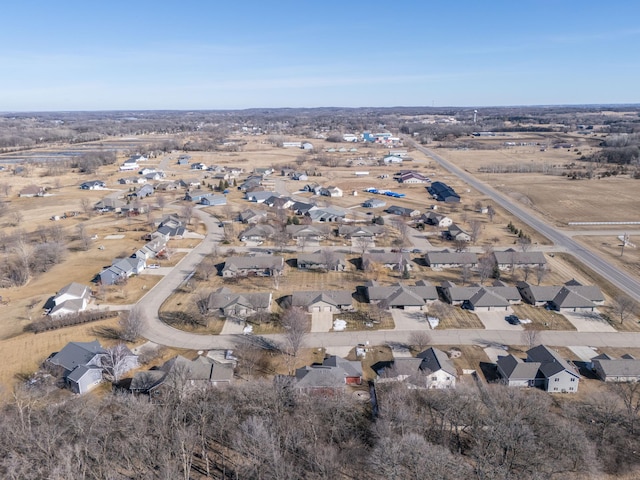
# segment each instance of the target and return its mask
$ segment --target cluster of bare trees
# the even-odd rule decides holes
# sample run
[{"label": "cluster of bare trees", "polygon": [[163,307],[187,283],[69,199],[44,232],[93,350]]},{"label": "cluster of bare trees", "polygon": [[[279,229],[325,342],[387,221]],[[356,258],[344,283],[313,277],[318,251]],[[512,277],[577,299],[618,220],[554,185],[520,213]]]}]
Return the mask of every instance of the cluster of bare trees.
[{"label": "cluster of bare trees", "polygon": [[370,404],[345,393],[328,396],[305,396],[297,394],[289,381],[243,383],[223,389],[213,388],[184,394],[182,377],[178,375],[168,383],[161,403],[149,402],[147,398],[118,393],[99,398],[90,396],[49,403],[45,386],[16,389],[12,400],[3,407],[0,422],[0,475],[6,479],[75,478],[184,478],[340,479],[347,478],[396,479],[416,478],[535,479],[597,478],[603,475],[633,475],[640,466],[640,438],[636,435],[640,401],[640,384],[617,385],[583,400],[552,396],[536,390],[515,390],[500,385],[460,387],[454,391],[410,390],[400,384],[378,385],[379,416],[373,416]]}]

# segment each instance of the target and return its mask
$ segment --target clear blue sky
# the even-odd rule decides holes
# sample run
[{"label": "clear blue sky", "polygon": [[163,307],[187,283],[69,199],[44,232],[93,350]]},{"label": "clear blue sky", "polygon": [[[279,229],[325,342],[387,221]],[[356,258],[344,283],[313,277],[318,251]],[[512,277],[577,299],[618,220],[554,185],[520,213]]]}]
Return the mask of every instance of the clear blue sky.
[{"label": "clear blue sky", "polygon": [[181,1],[112,0],[99,2],[67,0],[58,2],[36,0],[7,2],[2,6],[0,36],[0,111],[160,109],[209,109],[278,107],[435,105],[464,106],[606,103],[640,103],[640,2],[634,1],[461,1],[294,1]]}]

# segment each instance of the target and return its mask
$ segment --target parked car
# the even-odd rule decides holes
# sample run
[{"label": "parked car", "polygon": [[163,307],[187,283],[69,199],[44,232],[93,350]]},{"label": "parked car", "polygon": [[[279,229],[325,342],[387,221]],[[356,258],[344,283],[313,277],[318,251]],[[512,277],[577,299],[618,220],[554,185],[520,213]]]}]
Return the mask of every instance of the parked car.
[{"label": "parked car", "polygon": [[158,269],[159,267],[159,265],[157,264],[151,264],[146,268],[153,269]]},{"label": "parked car", "polygon": [[412,253],[417,254],[419,254],[423,252],[419,249],[415,248],[412,251]]},{"label": "parked car", "polygon": [[519,319],[516,315],[509,315],[505,317],[505,320],[512,325],[520,325],[521,323]]}]

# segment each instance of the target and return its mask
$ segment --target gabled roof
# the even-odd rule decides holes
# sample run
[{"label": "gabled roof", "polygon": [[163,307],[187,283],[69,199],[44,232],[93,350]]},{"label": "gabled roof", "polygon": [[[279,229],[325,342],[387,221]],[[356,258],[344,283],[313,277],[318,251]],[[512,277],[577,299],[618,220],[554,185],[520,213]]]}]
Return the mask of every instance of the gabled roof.
[{"label": "gabled roof", "polygon": [[592,301],[588,299],[576,292],[566,287],[562,287],[552,301],[558,308],[592,308],[596,306]]},{"label": "gabled roof", "polygon": [[[320,252],[316,252],[314,253],[300,253],[297,257],[297,265],[325,265],[332,268],[339,266],[346,265],[345,254],[338,252],[331,252],[330,256]],[[330,262],[330,264],[326,263]]]},{"label": "gabled roof", "polygon": [[555,351],[544,345],[539,345],[527,351],[527,357],[528,361],[541,363],[540,372],[547,378],[565,370],[577,377],[580,377],[571,366]]},{"label": "gabled roof", "polygon": [[336,307],[341,307],[347,305],[352,305],[353,300],[351,291],[346,290],[329,290],[325,291],[297,291],[293,292],[291,302],[292,306],[301,307],[308,307],[319,302],[323,302]]},{"label": "gabled roof", "polygon": [[380,376],[411,376],[419,373],[423,359],[414,357],[400,357],[390,361],[382,361],[378,362],[370,367]]},{"label": "gabled roof", "polygon": [[73,283],[68,284],[62,288],[60,290],[55,297],[59,297],[63,295],[69,295],[78,298],[83,298],[90,295],[90,291],[89,287],[76,282],[71,282]]},{"label": "gabled roof", "polygon": [[425,255],[425,259],[428,265],[452,264],[467,265],[475,265],[478,261],[477,253],[467,252],[453,252],[446,249],[442,251],[427,252]]},{"label": "gabled roof", "polygon": [[315,364],[310,366],[303,367],[296,370],[297,388],[341,388],[345,386],[347,377],[362,377],[362,367],[359,361],[350,361],[334,356],[330,356],[324,360],[322,365]]},{"label": "gabled roof", "polygon": [[207,305],[209,310],[220,309],[224,310],[235,305],[242,305],[254,309],[266,309],[270,306],[272,297],[271,292],[263,293],[233,293],[229,288],[222,287],[209,295]]},{"label": "gabled roof", "polygon": [[503,297],[496,293],[486,288],[482,287],[476,291],[476,293],[469,298],[468,302],[474,307],[505,307],[510,305],[510,302]]},{"label": "gabled roof", "polygon": [[70,342],[61,350],[52,356],[49,360],[50,363],[63,367],[65,370],[72,371],[78,366],[88,364],[95,356],[104,352],[104,350],[98,341],[94,340],[93,342]]},{"label": "gabled roof", "polygon": [[[436,288],[425,281],[418,281],[412,286],[397,283],[389,286],[380,286],[376,283],[372,282],[366,285],[367,296],[370,302],[382,301],[391,302],[388,306],[401,306],[405,305],[409,306],[422,305],[429,300],[436,300],[438,296]],[[418,297],[422,302],[416,303]],[[404,300],[409,303],[403,304]]]},{"label": "gabled roof", "polygon": [[640,360],[632,359],[592,359],[593,363],[598,365],[605,376],[610,377],[640,377]]},{"label": "gabled roof", "polygon": [[418,354],[417,357],[423,359],[420,368],[424,373],[433,373],[442,370],[457,378],[457,371],[454,365],[450,361],[448,355],[444,352],[434,347],[430,347],[430,348]]},{"label": "gabled roof", "polygon": [[500,356],[497,361],[498,366],[506,376],[507,379],[512,380],[534,380],[537,376],[541,363],[539,362],[524,362],[519,358],[512,355],[505,356]]},{"label": "gabled roof", "polygon": [[544,254],[538,251],[524,252],[515,251],[512,248],[504,251],[494,251],[493,255],[496,261],[500,265],[510,265],[512,264],[516,266],[521,265],[543,265],[547,263]]},{"label": "gabled roof", "polygon": [[280,256],[266,255],[255,255],[257,256],[235,257],[227,257],[223,270],[254,269],[282,269],[284,265],[284,258]]}]

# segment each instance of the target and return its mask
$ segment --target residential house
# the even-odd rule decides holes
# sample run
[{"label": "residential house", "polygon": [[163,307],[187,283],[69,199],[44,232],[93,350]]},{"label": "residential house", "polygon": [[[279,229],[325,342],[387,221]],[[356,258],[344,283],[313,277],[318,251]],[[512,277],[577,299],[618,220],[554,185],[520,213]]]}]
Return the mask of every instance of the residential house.
[{"label": "residential house", "polygon": [[543,345],[539,345],[527,351],[527,359],[523,362],[520,358],[510,355],[503,357],[499,357],[497,362],[498,372],[509,386],[528,387],[537,387],[549,392],[558,393],[577,392],[580,377],[576,369],[565,360],[555,351]]},{"label": "residential house", "polygon": [[454,252],[446,249],[442,251],[435,251],[426,253],[424,257],[426,264],[435,270],[449,268],[456,268],[464,266],[471,268],[477,267],[478,258],[476,253],[468,252]]},{"label": "residential house", "polygon": [[303,144],[302,142],[301,148],[305,150],[313,150],[313,146],[312,144],[308,142],[304,142]]},{"label": "residential house", "polygon": [[56,367],[61,369],[61,375],[67,387],[76,394],[84,394],[102,382],[103,376],[103,371],[100,365],[100,356],[106,352],[96,339],[92,342],[70,342],[61,350],[53,354],[47,359],[46,363],[51,366]]},{"label": "residential house", "polygon": [[76,314],[86,309],[91,297],[91,291],[89,287],[75,282],[72,282],[64,287],[53,297],[52,301],[53,305],[48,314],[52,318],[58,318],[63,316]]},{"label": "residential house", "polygon": [[511,304],[509,301],[497,293],[486,287],[479,287],[472,296],[463,302],[463,308],[476,311],[490,311],[503,310],[508,311]]},{"label": "residential house", "polygon": [[171,238],[182,237],[186,229],[186,228],[181,218],[176,215],[168,215],[163,218],[157,225],[157,231],[164,236],[167,241]]},{"label": "residential house", "polygon": [[371,198],[363,202],[362,206],[366,208],[380,208],[386,206],[386,201],[382,199],[376,198]]},{"label": "residential house", "polygon": [[388,152],[392,155],[397,156],[403,158],[408,157],[408,153],[407,150],[391,150]]},{"label": "residential house", "polygon": [[238,238],[243,242],[263,242],[274,237],[277,232],[275,228],[269,224],[255,224],[255,225],[241,232]]},{"label": "residential house", "polygon": [[292,225],[286,225],[286,232],[291,238],[295,240],[299,246],[306,246],[317,245],[328,238],[332,232],[332,228],[327,225]]},{"label": "residential house", "polygon": [[323,187],[321,186],[317,183],[310,183],[312,184],[308,184],[303,187],[302,191],[306,192],[310,192],[314,194],[315,195],[320,195],[321,191]]},{"label": "residential house", "polygon": [[146,267],[146,259],[136,256],[114,260],[112,265],[102,271],[98,274],[100,283],[103,285],[113,285],[124,281],[131,276],[141,273]]},{"label": "residential house", "polygon": [[543,253],[538,251],[524,252],[517,251],[513,249],[508,249],[504,251],[494,251],[492,254],[499,269],[502,270],[506,270],[512,268],[529,268],[544,267],[547,262]]},{"label": "residential house", "polygon": [[119,168],[120,171],[137,171],[139,168],[138,164],[136,159],[132,158],[130,158],[124,161],[124,162]]},{"label": "residential house", "polygon": [[424,280],[420,280],[413,285],[405,285],[399,282],[388,286],[380,286],[376,281],[370,281],[366,282],[365,287],[366,296],[369,303],[382,305],[386,308],[399,309],[414,311],[423,310],[430,303],[438,299],[437,289],[428,282]]},{"label": "residential house", "polygon": [[433,196],[434,199],[448,203],[460,203],[460,197],[451,187],[446,184],[442,182],[437,181],[432,183],[428,188],[429,193]]},{"label": "residential house", "polygon": [[274,173],[274,172],[273,168],[265,167],[267,168],[254,168],[254,174],[263,177],[268,176]]},{"label": "residential house", "polygon": [[457,376],[458,376],[456,367],[450,361],[448,355],[444,352],[434,347],[430,348],[418,354],[417,357],[423,360],[419,368],[424,375],[420,378],[424,381],[424,387],[430,389],[444,389],[455,388]]},{"label": "residential house", "polygon": [[633,356],[626,354],[618,359],[609,357],[605,358],[597,358],[592,359],[593,369],[599,378],[606,382],[640,382],[640,360],[635,359]]},{"label": "residential house", "polygon": [[240,222],[245,223],[253,224],[262,222],[266,220],[267,216],[267,212],[251,209],[247,209],[240,213],[238,218]]},{"label": "residential house", "polygon": [[345,290],[329,290],[325,291],[294,291],[291,297],[291,306],[303,308],[311,313],[316,312],[327,312],[338,313],[341,311],[353,309],[353,303],[352,292]]},{"label": "residential house", "polygon": [[341,253],[328,250],[324,252],[318,251],[318,252],[306,254],[302,253],[298,254],[297,259],[297,267],[300,269],[313,270],[344,271],[346,268],[346,264],[345,255]]},{"label": "residential house", "polygon": [[154,171],[143,175],[143,180],[146,181],[159,181],[165,178],[166,178],[166,174],[162,171]]},{"label": "residential house", "polygon": [[164,181],[156,185],[155,189],[159,191],[174,191],[181,187],[180,186],[179,182],[170,181],[166,182]]},{"label": "residential house", "polygon": [[356,361],[349,361],[335,356],[331,356],[324,359],[323,364],[315,364],[297,369],[295,377],[296,382],[295,387],[298,391],[314,394],[332,394],[345,389],[347,385],[360,385],[362,382],[362,367],[360,362]]},{"label": "residential house", "polygon": [[309,217],[312,221],[317,222],[335,222],[342,221],[345,217],[345,212],[332,207],[321,207],[323,208],[314,207],[308,211],[305,215]]},{"label": "residential house", "polygon": [[268,199],[275,196],[276,197],[279,195],[272,191],[253,191],[245,193],[245,199],[251,202],[260,203],[264,203]]},{"label": "residential house", "polygon": [[227,204],[227,197],[224,195],[217,195],[212,195],[204,196],[200,199],[199,203],[206,206],[223,206]]},{"label": "residential house", "polygon": [[161,226],[158,230],[150,241],[149,241],[141,248],[136,251],[133,256],[141,259],[146,260],[158,257],[165,251],[167,240],[172,237],[180,238],[184,232],[184,227],[180,226],[173,228],[169,226]]},{"label": "residential house", "polygon": [[143,198],[153,195],[154,191],[154,190],[153,186],[149,184],[145,184],[145,185],[135,189],[135,191],[129,194],[130,197]]},{"label": "residential house", "polygon": [[201,162],[197,162],[190,165],[190,168],[193,170],[207,170],[207,165]]},{"label": "residential house", "polygon": [[183,188],[188,188],[186,189],[194,188],[199,189],[201,186],[201,180],[197,178],[191,178],[187,179],[182,179],[178,180],[178,184]]},{"label": "residential house", "polygon": [[413,268],[409,253],[403,252],[392,252],[388,253],[383,251],[384,252],[371,252],[362,254],[361,265],[362,270],[367,270],[371,269],[373,265],[380,265],[387,269],[400,272],[411,271]]},{"label": "residential house", "polygon": [[143,167],[138,173],[143,176],[145,176],[149,174],[157,173],[157,172],[155,168],[147,167]]},{"label": "residential house", "polygon": [[317,208],[314,204],[310,203],[302,202],[296,202],[289,208],[297,215],[305,215],[312,210],[316,209]]},{"label": "residential house", "polygon": [[87,190],[101,190],[106,188],[106,184],[104,181],[98,180],[94,180],[90,181],[84,182],[80,185],[80,189]]},{"label": "residential house", "polygon": [[471,236],[456,224],[452,223],[449,228],[444,234],[446,238],[453,241],[457,241],[470,242],[471,240]]},{"label": "residential house", "polygon": [[179,165],[188,165],[191,157],[187,155],[182,155],[178,158],[177,163]]},{"label": "residential house", "polygon": [[405,381],[410,384],[421,383],[419,378],[422,373],[420,369],[423,362],[423,358],[411,357],[399,357],[389,361],[380,361],[375,363],[371,367],[377,375],[376,380],[377,383],[386,383],[394,381],[400,382]]},{"label": "residential house", "polygon": [[389,154],[389,155],[384,156],[382,160],[385,165],[394,164],[399,164],[403,162],[403,158],[399,156]]},{"label": "residential house", "polygon": [[128,177],[119,178],[118,183],[123,185],[138,184],[143,184],[147,182],[147,179],[143,176],[132,176]]},{"label": "residential house", "polygon": [[197,203],[201,202],[203,198],[212,196],[215,194],[211,191],[196,189],[197,190],[187,191],[183,200],[187,201]]},{"label": "residential house", "polygon": [[221,272],[222,276],[226,278],[250,276],[269,276],[282,275],[284,271],[284,258],[280,256],[266,255],[257,256],[235,257],[228,257]]},{"label": "residential house", "polygon": [[109,211],[117,213],[121,212],[123,207],[126,205],[124,201],[108,197],[106,197],[101,200],[95,204],[94,209],[101,211]]},{"label": "residential house", "polygon": [[320,190],[320,195],[324,196],[333,197],[342,197],[343,195],[343,190],[335,186],[328,186],[330,187],[322,188]]},{"label": "residential house", "polygon": [[387,213],[407,217],[412,217],[410,218],[416,217],[420,215],[420,211],[415,209],[404,207],[394,205],[389,207],[388,207],[386,211]]},{"label": "residential house", "polygon": [[431,211],[422,215],[421,219],[425,224],[437,226],[441,228],[450,227],[453,223],[452,219],[442,214],[437,213],[433,211]]},{"label": "residential house", "polygon": [[397,178],[399,183],[408,184],[420,184],[429,183],[430,179],[424,176],[418,172],[412,171],[404,172]]},{"label": "residential house", "polygon": [[45,195],[46,191],[46,187],[39,186],[35,185],[30,185],[20,190],[19,197],[41,197]]},{"label": "residential house", "polygon": [[443,299],[452,305],[461,305],[470,300],[472,296],[476,294],[480,287],[476,286],[465,286],[461,287],[450,281],[443,281],[438,289]]},{"label": "residential house", "polygon": [[222,363],[208,357],[199,355],[196,359],[191,360],[179,355],[169,360],[158,369],[135,373],[129,389],[134,393],[146,394],[156,399],[161,399],[166,390],[178,391],[183,394],[216,386],[222,386],[232,384],[234,373],[234,367],[232,363]]},{"label": "residential house", "polygon": [[291,174],[291,176],[292,180],[301,181],[308,181],[308,176],[306,173],[302,172],[295,172]]},{"label": "residential house", "polygon": [[373,239],[379,236],[384,234],[386,231],[384,227],[379,225],[371,224],[365,225],[340,225],[338,229],[338,235],[342,237],[350,239],[362,237]]},{"label": "residential house", "polygon": [[208,297],[206,303],[206,307],[209,312],[217,312],[220,316],[245,318],[260,312],[271,312],[272,295],[271,292],[261,293],[235,293],[226,287],[222,287],[211,293]]},{"label": "residential house", "polygon": [[271,208],[279,209],[280,210],[284,209],[288,209],[296,202],[288,197],[281,197],[278,195],[272,195],[263,202],[266,205]]}]

